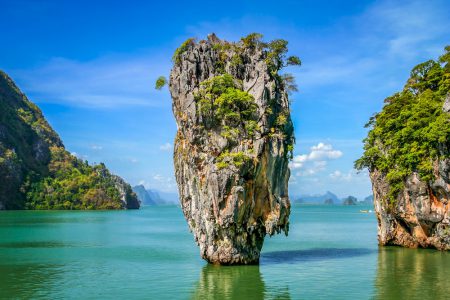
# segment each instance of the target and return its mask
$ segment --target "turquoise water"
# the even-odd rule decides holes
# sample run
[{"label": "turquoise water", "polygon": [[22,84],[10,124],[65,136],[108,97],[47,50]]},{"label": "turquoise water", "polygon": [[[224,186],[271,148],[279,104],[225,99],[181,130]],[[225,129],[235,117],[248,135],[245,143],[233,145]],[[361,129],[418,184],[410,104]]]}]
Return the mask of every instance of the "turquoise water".
[{"label": "turquoise water", "polygon": [[106,298],[117,299],[374,299],[450,299],[450,254],[431,250],[415,250],[392,247],[378,248],[376,238],[376,220],[373,214],[359,213],[366,207],[322,206],[294,206],[291,215],[291,230],[288,238],[281,235],[266,239],[259,266],[224,267],[209,266],[199,258],[198,249],[193,240],[180,209],[175,206],[151,207],[136,211],[64,212],[40,212],[22,211],[0,212],[0,298],[28,299],[32,298],[55,299],[61,298],[92,299]]}]

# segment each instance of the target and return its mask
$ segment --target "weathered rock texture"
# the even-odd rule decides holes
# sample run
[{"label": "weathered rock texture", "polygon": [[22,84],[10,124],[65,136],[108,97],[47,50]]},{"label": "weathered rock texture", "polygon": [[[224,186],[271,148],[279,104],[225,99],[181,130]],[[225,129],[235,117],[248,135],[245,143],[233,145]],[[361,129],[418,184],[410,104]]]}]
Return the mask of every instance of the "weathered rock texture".
[{"label": "weathered rock texture", "polygon": [[[381,245],[396,245],[413,248],[421,247],[426,248],[430,247],[442,250],[450,250],[450,158],[434,162],[434,180],[430,182],[423,182],[415,172],[406,179],[404,189],[398,196],[393,208],[383,202],[389,191],[389,185],[385,176],[376,169],[370,173],[373,189],[375,210],[378,222],[378,240]],[[448,155],[450,147],[448,140],[446,144],[441,145],[440,150],[442,156]],[[444,112],[450,113],[450,97],[447,97],[443,107]]]},{"label": "weathered rock texture", "polygon": [[[289,112],[289,103],[287,95],[280,80],[271,75],[265,62],[266,52],[259,48],[243,48],[238,52],[232,47],[219,53],[222,45],[230,45],[211,34],[207,40],[189,43],[172,70],[170,78],[170,90],[173,101],[173,110],[178,127],[175,143],[174,156],[175,173],[183,212],[199,246],[202,258],[214,264],[250,264],[258,262],[265,235],[272,235],[281,231],[288,232],[290,207],[288,195],[289,163],[288,145],[293,144],[293,130]],[[257,121],[259,128],[253,137],[238,136],[234,143],[222,136],[223,124],[204,126],[197,102],[194,97],[200,88],[200,83],[224,72],[230,74],[236,79],[242,81],[242,90],[252,95],[257,106]],[[226,151],[233,153],[243,153],[250,158],[242,164],[234,164],[228,161],[229,165],[225,167],[218,167],[218,156]],[[288,118],[281,127],[276,125],[277,117],[282,113]],[[230,58],[240,56],[240,64],[233,63]],[[239,43],[234,45],[243,46]]]}]

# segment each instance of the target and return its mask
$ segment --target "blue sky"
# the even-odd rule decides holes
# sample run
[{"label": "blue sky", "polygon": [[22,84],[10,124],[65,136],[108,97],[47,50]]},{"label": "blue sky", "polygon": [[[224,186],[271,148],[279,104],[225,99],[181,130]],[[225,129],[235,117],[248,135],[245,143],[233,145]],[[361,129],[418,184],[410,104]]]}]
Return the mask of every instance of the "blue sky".
[{"label": "blue sky", "polygon": [[171,110],[171,99],[168,91],[156,92],[153,87],[155,79],[170,72],[172,51],[188,37],[205,38],[208,33],[215,32],[221,39],[236,40],[250,32],[261,32],[267,40],[281,38],[289,40],[290,52],[302,58],[302,67],[285,70],[296,75],[299,92],[292,95],[292,113],[297,141],[290,185],[291,195],[318,194],[330,190],[342,197],[350,194],[363,197],[371,193],[367,172],[357,174],[353,169],[353,162],[362,152],[362,140],[367,133],[363,126],[371,115],[382,108],[384,98],[401,89],[412,67],[425,60],[438,57],[450,42],[450,4],[446,1],[231,1],[171,1],[152,3],[148,1],[0,1],[0,68],[8,73],[31,100],[38,104],[51,124],[60,135],[69,151],[92,162],[105,162],[110,169],[133,184],[144,183],[147,187],[169,192],[176,191],[172,162],[172,148],[176,127]]}]

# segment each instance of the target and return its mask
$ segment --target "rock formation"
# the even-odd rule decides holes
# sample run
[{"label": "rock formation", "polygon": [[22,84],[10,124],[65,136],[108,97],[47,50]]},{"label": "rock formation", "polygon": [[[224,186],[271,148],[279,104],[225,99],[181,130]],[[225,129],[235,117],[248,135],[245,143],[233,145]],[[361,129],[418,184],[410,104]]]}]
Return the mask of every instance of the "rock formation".
[{"label": "rock formation", "polygon": [[[442,250],[450,250],[450,158],[434,161],[434,168],[433,172],[435,177],[429,182],[421,180],[417,172],[414,172],[406,179],[404,188],[397,198],[396,205],[392,208],[384,204],[383,200],[389,192],[390,185],[389,185],[385,175],[375,169],[370,174],[373,187],[375,211],[377,216],[378,224],[378,238],[381,245],[398,245],[412,248],[421,247],[427,248],[430,247]],[[448,145],[441,145],[442,157],[448,156],[449,151]],[[449,114],[449,109],[445,109],[450,105],[450,97],[447,97],[445,104],[443,108]]]},{"label": "rock formation", "polygon": [[[283,67],[287,41],[276,40],[267,45],[261,42],[258,34],[253,34],[236,43],[221,41],[214,34],[197,43],[191,39],[187,41],[176,51],[169,86],[173,102],[173,111],[178,127],[175,143],[174,156],[175,173],[183,212],[199,246],[202,258],[214,264],[252,264],[258,262],[265,235],[271,235],[283,231],[288,234],[290,206],[288,194],[289,164],[294,140],[288,97],[286,91],[289,81],[284,80],[277,72]],[[300,61],[294,57],[291,61]]]},{"label": "rock formation", "polygon": [[386,99],[386,104],[382,111],[373,117],[369,123],[372,128],[365,142],[365,154],[355,164],[357,168],[367,167],[369,169],[373,192],[375,210],[378,222],[378,240],[381,245],[395,245],[413,248],[421,247],[450,250],[450,110],[450,47],[446,47],[447,53],[441,57],[439,62],[431,60],[416,66],[411,72],[411,76],[403,90]]},{"label": "rock formation", "polygon": [[25,96],[5,73],[0,71],[0,209],[106,209],[139,208],[139,203],[129,184],[119,177],[111,174],[103,164],[91,166],[67,152],[57,133],[53,130],[45,119],[40,109]]}]

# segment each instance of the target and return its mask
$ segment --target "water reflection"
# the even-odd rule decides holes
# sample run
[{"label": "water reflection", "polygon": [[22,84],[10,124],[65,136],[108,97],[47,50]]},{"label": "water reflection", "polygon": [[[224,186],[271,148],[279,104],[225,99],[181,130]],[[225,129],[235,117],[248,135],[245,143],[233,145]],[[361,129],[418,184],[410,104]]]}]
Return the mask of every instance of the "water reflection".
[{"label": "water reflection", "polygon": [[61,271],[60,266],[47,264],[13,264],[9,265],[5,264],[0,264],[0,299],[25,299],[48,298],[49,288],[48,284],[56,279],[54,278],[61,276]]},{"label": "water reflection", "polygon": [[266,287],[258,266],[222,266],[206,265],[202,270],[197,287],[191,298],[194,299],[268,299],[290,299],[289,290],[287,286],[276,290],[266,291]]},{"label": "water reflection", "polygon": [[449,299],[450,291],[450,286],[449,282],[450,274],[450,253],[431,250],[415,249],[409,249],[393,247],[385,247],[379,249],[378,260],[378,269],[375,284],[377,292],[376,299]]},{"label": "water reflection", "polygon": [[26,241],[22,242],[18,242],[0,243],[0,248],[10,248],[14,249],[21,248],[66,248],[75,247],[72,245],[67,243],[56,241]]},{"label": "water reflection", "polygon": [[313,248],[315,249],[279,251],[264,253],[261,258],[261,263],[267,264],[286,263],[296,263],[300,262],[313,261],[333,259],[344,258],[348,258],[366,255],[373,253],[373,250],[368,249],[364,248]]}]

